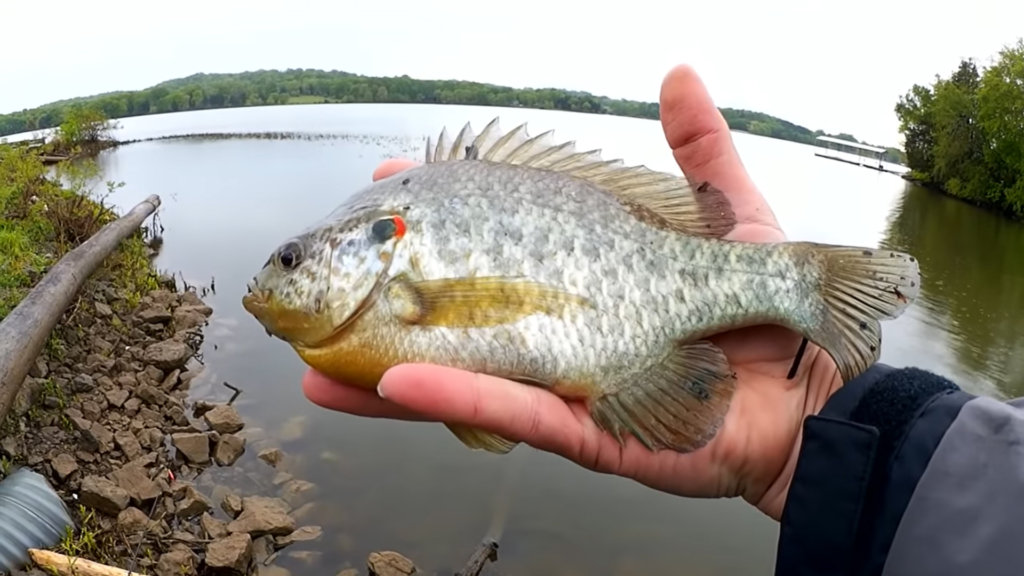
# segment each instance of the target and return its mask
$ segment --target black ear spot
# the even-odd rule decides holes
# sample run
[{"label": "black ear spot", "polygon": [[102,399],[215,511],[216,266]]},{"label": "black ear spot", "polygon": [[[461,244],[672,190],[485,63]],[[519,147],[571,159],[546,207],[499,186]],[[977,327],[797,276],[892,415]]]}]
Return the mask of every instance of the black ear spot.
[{"label": "black ear spot", "polygon": [[373,223],[370,230],[370,234],[373,240],[379,243],[384,243],[396,237],[402,237],[406,231],[404,219],[399,216],[395,215],[388,217],[379,219]]},{"label": "black ear spot", "polygon": [[397,230],[397,227],[392,218],[385,218],[375,221],[371,228],[371,234],[376,241],[381,242],[385,242],[394,237]]}]

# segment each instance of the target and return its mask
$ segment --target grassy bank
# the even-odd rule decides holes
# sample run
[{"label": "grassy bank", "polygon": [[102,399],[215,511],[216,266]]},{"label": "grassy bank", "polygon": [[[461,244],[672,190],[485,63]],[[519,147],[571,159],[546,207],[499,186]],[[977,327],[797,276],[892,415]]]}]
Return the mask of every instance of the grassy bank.
[{"label": "grassy bank", "polygon": [[[24,148],[0,147],[0,319],[7,314],[49,268],[65,254],[118,216],[104,201],[105,194],[113,189],[113,184],[100,193],[93,188],[98,172],[95,163],[87,158],[57,166],[55,175],[45,166],[38,154]],[[157,287],[157,275],[152,269],[148,254],[149,250],[141,230],[124,241],[98,272],[99,277],[109,279],[137,301],[141,294]]]}]

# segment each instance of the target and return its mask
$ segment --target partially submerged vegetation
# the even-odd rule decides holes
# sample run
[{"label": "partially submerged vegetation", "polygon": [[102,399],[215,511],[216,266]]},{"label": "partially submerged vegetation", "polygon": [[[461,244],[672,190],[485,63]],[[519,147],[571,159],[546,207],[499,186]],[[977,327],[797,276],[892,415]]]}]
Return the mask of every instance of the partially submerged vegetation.
[{"label": "partially submerged vegetation", "polygon": [[974,60],[962,60],[956,70],[947,78],[938,76],[930,86],[914,85],[895,107],[906,141],[905,145],[910,173],[907,177],[969,202],[995,209],[1016,218],[1024,218],[1024,85],[1024,39],[1019,39],[1015,45],[1005,47],[988,67],[980,71]]},{"label": "partially submerged vegetation", "polygon": [[[181,111],[267,105],[335,103],[432,103],[548,109],[653,119],[659,119],[659,103],[610,98],[582,91],[553,88],[516,88],[472,81],[415,79],[405,75],[398,77],[379,77],[359,75],[346,72],[305,69],[291,69],[284,71],[264,70],[230,74],[198,74],[164,82],[143,90],[115,92],[55,102],[38,107],[0,116],[0,136],[59,126],[73,107],[87,105],[101,111],[108,117],[117,118]],[[768,137],[814,145],[818,136],[827,135],[855,142],[859,140],[848,134],[828,134],[821,130],[812,130],[764,113],[738,109],[721,108],[730,128]],[[888,146],[884,159],[894,163],[903,161],[902,151]]]}]

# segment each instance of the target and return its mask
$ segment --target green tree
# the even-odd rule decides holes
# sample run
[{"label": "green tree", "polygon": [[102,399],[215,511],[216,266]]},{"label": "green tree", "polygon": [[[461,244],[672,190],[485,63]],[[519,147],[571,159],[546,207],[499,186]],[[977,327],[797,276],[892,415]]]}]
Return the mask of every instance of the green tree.
[{"label": "green tree", "polygon": [[1018,217],[1024,217],[1024,40],[1018,40],[1016,44],[1003,48],[991,66],[981,72],[973,61],[964,59],[948,78],[938,77],[930,87],[914,85],[906,95],[900,98],[895,107],[904,139],[908,163],[915,178],[952,195],[980,205],[989,206]]},{"label": "green tree", "polygon": [[1001,51],[999,60],[985,71],[979,91],[979,122],[990,144],[985,150],[985,163],[993,186],[1004,191],[1006,205],[1017,214],[1024,214],[1024,40],[1018,40],[1017,44]]}]

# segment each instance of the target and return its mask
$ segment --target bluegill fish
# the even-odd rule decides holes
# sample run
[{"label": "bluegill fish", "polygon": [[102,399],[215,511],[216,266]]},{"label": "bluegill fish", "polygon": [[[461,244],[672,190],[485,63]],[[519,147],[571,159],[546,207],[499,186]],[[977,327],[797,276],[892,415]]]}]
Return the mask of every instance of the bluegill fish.
[{"label": "bluegill fish", "polygon": [[[797,242],[758,244],[722,239],[737,223],[726,195],[708,184],[693,185],[684,177],[603,159],[599,150],[577,152],[574,142],[554,142],[551,131],[530,138],[525,124],[504,132],[495,117],[477,136],[468,123],[453,140],[444,128],[435,144],[428,138],[425,163],[362,188],[323,220],[280,244],[249,284],[242,304],[272,335],[289,343],[307,365],[342,383],[373,388],[387,369],[400,363],[427,362],[485,373],[542,387],[566,399],[584,400],[596,424],[623,443],[629,433],[651,450],[693,451],[705,445],[719,430],[734,392],[735,375],[722,351],[707,339],[711,335],[745,326],[775,324],[793,329],[829,352],[846,382],[863,371],[880,356],[881,320],[898,317],[919,292],[919,266],[911,255],[888,250]],[[488,432],[450,423],[446,426],[467,446],[505,454],[516,443]]]}]

